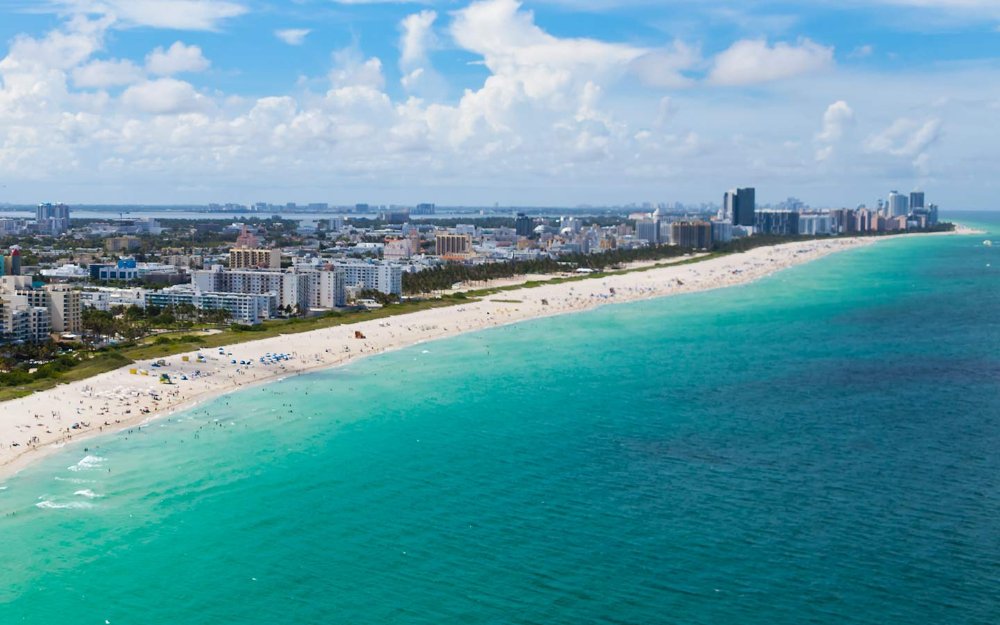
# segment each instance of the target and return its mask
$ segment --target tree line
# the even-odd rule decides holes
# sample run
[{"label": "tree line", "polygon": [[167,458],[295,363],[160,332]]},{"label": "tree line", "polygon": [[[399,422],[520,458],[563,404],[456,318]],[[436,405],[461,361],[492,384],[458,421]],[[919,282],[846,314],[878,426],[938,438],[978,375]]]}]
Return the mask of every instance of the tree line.
[{"label": "tree line", "polygon": [[542,274],[573,271],[581,268],[599,271],[627,263],[660,260],[679,257],[692,252],[692,250],[675,246],[654,246],[634,249],[616,249],[596,254],[577,253],[560,256],[558,260],[550,257],[476,265],[448,264],[419,272],[403,274],[403,292],[409,295],[451,289],[456,283],[471,282],[480,282],[531,274]]}]

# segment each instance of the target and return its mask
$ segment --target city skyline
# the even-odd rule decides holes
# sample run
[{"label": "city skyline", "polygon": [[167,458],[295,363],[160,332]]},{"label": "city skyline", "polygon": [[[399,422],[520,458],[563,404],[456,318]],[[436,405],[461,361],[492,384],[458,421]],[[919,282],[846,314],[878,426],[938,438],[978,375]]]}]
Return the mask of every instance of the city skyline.
[{"label": "city skyline", "polygon": [[985,129],[1000,106],[1000,68],[990,43],[999,39],[1000,10],[987,1],[899,0],[845,4],[640,2],[333,2],[61,0],[7,3],[0,14],[0,203],[33,204],[48,197],[81,204],[176,204],[316,198],[346,205],[365,197],[380,203],[414,203],[416,195],[447,206],[603,205],[664,199],[686,203],[710,200],[723,181],[743,181],[825,206],[844,205],[843,188],[874,201],[889,189],[926,190],[949,209],[991,209],[998,152]]}]

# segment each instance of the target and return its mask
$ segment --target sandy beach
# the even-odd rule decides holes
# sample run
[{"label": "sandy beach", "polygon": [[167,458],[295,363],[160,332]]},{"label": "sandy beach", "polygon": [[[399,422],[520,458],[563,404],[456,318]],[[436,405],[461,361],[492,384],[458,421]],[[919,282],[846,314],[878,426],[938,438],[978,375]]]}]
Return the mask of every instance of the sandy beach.
[{"label": "sandy beach", "polygon": [[[130,428],[228,392],[312,370],[341,365],[363,357],[461,333],[547,316],[586,310],[600,306],[745,284],[791,266],[802,264],[839,251],[875,244],[890,239],[865,237],[797,242],[762,248],[692,264],[660,267],[650,270],[508,291],[463,304],[239,344],[223,349],[205,349],[167,358],[165,367],[153,367],[151,360],[0,404],[0,474],[10,474],[46,453],[95,435]],[[175,384],[159,384],[159,374],[168,373]],[[145,370],[149,374],[131,373],[133,369]]]}]

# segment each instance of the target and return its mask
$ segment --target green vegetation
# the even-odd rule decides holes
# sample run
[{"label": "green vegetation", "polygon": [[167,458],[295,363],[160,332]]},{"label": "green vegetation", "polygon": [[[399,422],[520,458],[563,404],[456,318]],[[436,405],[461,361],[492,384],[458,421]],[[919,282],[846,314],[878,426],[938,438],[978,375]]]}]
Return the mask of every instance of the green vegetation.
[{"label": "green vegetation", "polygon": [[608,251],[600,254],[571,254],[562,256],[557,260],[547,258],[534,260],[505,262],[471,266],[450,264],[415,273],[403,274],[403,289],[405,294],[416,294],[447,290],[457,283],[482,282],[522,275],[559,273],[584,268],[598,271],[634,262],[660,260],[679,257],[689,254],[691,250],[670,246],[655,246],[646,248],[627,250],[621,249]]},{"label": "green vegetation", "polygon": [[52,388],[58,384],[72,382],[85,379],[129,365],[132,361],[122,354],[114,351],[108,351],[81,355],[74,359],[72,365],[40,376],[38,372],[31,374],[24,373],[25,378],[19,374],[5,373],[0,375],[0,402],[9,400]]}]

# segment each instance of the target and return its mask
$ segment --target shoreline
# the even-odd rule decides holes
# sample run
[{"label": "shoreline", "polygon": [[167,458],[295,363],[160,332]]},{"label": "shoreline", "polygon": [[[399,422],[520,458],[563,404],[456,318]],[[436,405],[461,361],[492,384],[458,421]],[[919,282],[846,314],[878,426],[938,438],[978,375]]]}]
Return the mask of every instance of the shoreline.
[{"label": "shoreline", "polygon": [[[7,479],[32,463],[66,447],[98,436],[144,426],[159,418],[184,411],[223,395],[311,372],[343,366],[358,359],[456,335],[540,318],[590,310],[609,304],[632,302],[748,284],[787,268],[802,265],[837,252],[864,247],[883,241],[923,235],[919,233],[889,237],[860,237],[785,243],[689,264],[669,265],[637,272],[608,275],[598,278],[507,290],[463,303],[295,334],[289,334],[217,348],[196,350],[164,358],[168,366],[156,369],[149,360],[2,403],[4,416],[0,424],[0,479]],[[166,372],[176,382],[170,385],[159,384],[159,373]],[[935,234],[977,234],[959,226],[955,231]],[[288,354],[288,359],[274,359],[274,354]],[[195,360],[198,352],[204,356],[202,363]],[[147,370],[148,376],[129,372]]]}]

